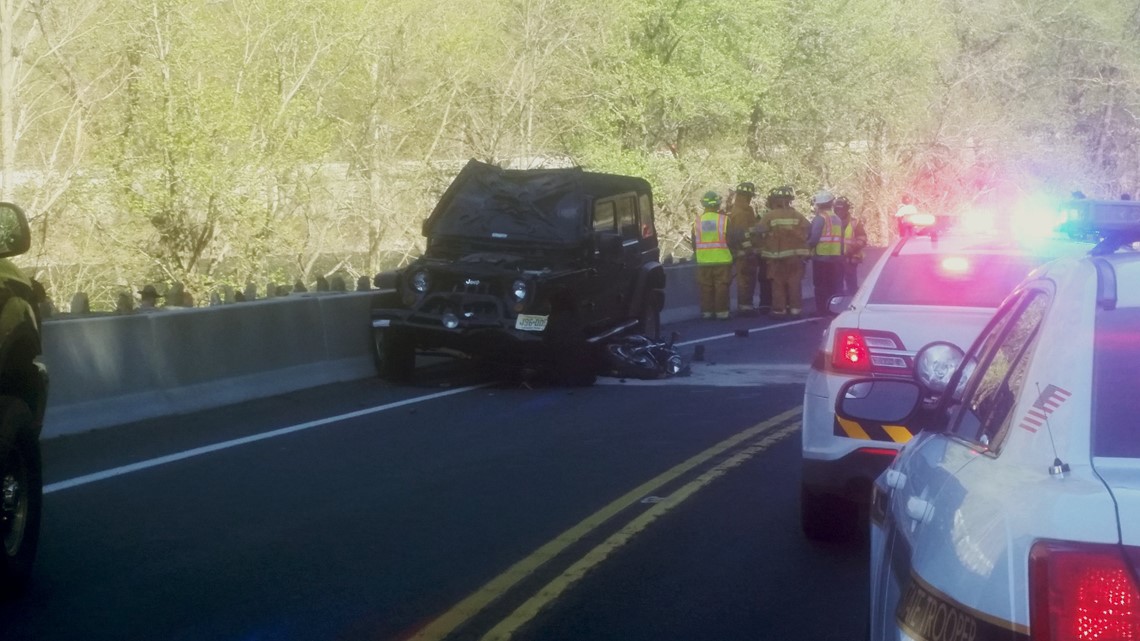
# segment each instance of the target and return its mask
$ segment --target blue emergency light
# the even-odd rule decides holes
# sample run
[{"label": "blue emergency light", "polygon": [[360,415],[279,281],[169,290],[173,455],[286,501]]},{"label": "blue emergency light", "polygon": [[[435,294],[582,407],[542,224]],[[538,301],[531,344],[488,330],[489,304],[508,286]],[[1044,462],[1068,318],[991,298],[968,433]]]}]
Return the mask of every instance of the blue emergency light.
[{"label": "blue emergency light", "polygon": [[1059,230],[1076,239],[1100,241],[1097,247],[1092,253],[1097,254],[1111,253],[1121,246],[1140,241],[1140,201],[1122,200],[1104,200],[1083,199],[1068,201],[1064,206],[1066,218]]}]

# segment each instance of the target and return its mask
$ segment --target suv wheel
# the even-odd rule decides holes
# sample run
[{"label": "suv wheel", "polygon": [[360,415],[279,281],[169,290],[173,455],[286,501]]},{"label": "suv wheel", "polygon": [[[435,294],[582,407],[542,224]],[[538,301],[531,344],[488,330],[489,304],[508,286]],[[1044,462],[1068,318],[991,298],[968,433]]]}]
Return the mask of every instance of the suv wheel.
[{"label": "suv wheel", "polygon": [[804,534],[809,540],[834,542],[845,541],[853,538],[854,530],[858,521],[858,509],[853,503],[840,497],[814,491],[801,485],[801,525]]},{"label": "suv wheel", "polygon": [[411,380],[415,366],[415,345],[389,330],[381,329],[373,329],[372,347],[374,364],[379,377],[396,382],[407,382]]},{"label": "suv wheel", "polygon": [[0,397],[0,540],[3,546],[3,554],[0,558],[0,596],[5,597],[16,595],[22,591],[29,579],[38,544],[42,503],[42,474],[40,450],[31,412],[23,401],[12,397]]}]

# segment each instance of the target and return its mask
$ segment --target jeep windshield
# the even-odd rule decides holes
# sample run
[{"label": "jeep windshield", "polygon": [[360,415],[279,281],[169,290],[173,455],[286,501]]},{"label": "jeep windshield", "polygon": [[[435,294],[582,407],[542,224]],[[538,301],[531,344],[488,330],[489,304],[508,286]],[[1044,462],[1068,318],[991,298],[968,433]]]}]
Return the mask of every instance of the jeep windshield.
[{"label": "jeep windshield", "polygon": [[458,238],[510,242],[546,243],[564,246],[579,244],[588,234],[586,210],[588,198],[580,187],[582,172],[578,170],[555,170],[511,171],[472,161],[460,173],[444,195],[425,225],[425,234],[435,238]]}]

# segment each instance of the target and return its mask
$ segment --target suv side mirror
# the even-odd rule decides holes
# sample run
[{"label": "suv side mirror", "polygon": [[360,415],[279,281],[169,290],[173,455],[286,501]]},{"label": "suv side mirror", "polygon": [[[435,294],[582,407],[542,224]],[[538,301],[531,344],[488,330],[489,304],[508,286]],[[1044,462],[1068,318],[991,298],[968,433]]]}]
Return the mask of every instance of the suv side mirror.
[{"label": "suv side mirror", "polygon": [[829,312],[834,315],[838,315],[845,311],[850,307],[853,296],[840,295],[838,296],[834,296],[829,299],[828,308]]},{"label": "suv side mirror", "polygon": [[25,214],[17,205],[5,202],[0,202],[0,258],[5,258],[25,253],[30,248],[31,234]]},{"label": "suv side mirror", "polygon": [[916,382],[899,379],[857,379],[844,384],[837,397],[836,412],[839,417],[850,420],[874,422],[881,424],[905,424],[918,408],[922,399],[922,389]]}]

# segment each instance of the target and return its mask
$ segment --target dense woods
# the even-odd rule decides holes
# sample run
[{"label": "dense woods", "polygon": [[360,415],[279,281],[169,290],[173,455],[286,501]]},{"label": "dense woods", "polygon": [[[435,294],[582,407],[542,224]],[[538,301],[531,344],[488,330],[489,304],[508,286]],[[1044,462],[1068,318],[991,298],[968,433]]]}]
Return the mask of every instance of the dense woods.
[{"label": "dense woods", "polygon": [[765,191],[786,182],[807,195],[824,185],[853,198],[875,241],[887,240],[887,219],[904,191],[914,193],[925,208],[948,209],[1040,191],[1063,196],[1076,189],[1106,197],[1140,188],[1140,0],[480,0],[0,0],[0,197],[21,204],[33,219],[34,250],[20,260],[63,306],[74,291],[89,291],[95,308],[111,308],[117,294],[147,282],[182,283],[201,300],[223,286],[368,275],[418,252],[420,222],[466,158],[526,167],[537,159],[644,176],[654,185],[664,252],[686,255],[682,240],[701,193],[751,179]]}]

